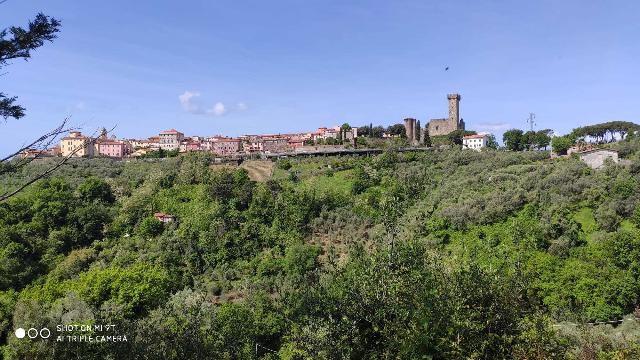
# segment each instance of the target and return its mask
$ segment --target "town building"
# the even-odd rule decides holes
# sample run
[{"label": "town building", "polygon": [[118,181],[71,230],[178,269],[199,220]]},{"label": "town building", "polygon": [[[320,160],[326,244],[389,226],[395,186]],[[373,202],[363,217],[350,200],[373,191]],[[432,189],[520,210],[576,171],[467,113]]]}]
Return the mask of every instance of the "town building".
[{"label": "town building", "polygon": [[477,134],[473,135],[467,135],[463,137],[463,149],[471,149],[479,151],[483,148],[487,147],[490,135],[488,134]]},{"label": "town building", "polygon": [[300,148],[304,146],[305,138],[301,136],[293,136],[288,139],[288,146],[289,148],[294,150]]},{"label": "town building", "polygon": [[268,137],[263,137],[262,140],[263,144],[262,146],[263,152],[268,153],[277,153],[284,152],[288,150],[288,138],[284,137],[276,136],[270,136]]},{"label": "town building", "polygon": [[354,142],[355,140],[358,136],[358,129],[357,127],[353,127],[348,130],[345,130],[342,135],[343,141]]},{"label": "town building", "polygon": [[102,128],[100,136],[94,141],[94,155],[99,156],[117,158],[122,158],[131,154],[132,150],[130,143],[126,140],[116,140],[115,136],[110,137],[109,139],[107,130],[104,128]]},{"label": "town building", "polygon": [[98,139],[95,143],[95,148],[94,153],[96,156],[100,156],[116,158],[123,158],[131,153],[129,145],[123,141],[112,140],[110,139],[104,140]]},{"label": "town building", "polygon": [[236,154],[242,151],[242,141],[239,139],[219,136],[208,139],[211,146],[210,151],[218,155],[224,156],[225,155],[231,155]]},{"label": "town building", "polygon": [[194,140],[193,138],[189,138],[189,139],[184,140],[180,143],[179,152],[185,152],[202,151],[202,146],[201,148],[202,142],[199,140]]},{"label": "town building", "polygon": [[184,134],[174,129],[162,131],[159,135],[159,147],[162,149],[168,151],[180,149],[180,145],[184,138]]},{"label": "town building", "polygon": [[83,135],[78,131],[71,131],[68,136],[62,138],[60,143],[60,147],[61,155],[65,157],[71,156],[72,157],[92,157],[94,153],[93,139],[89,137]]},{"label": "town building", "polygon": [[459,116],[459,104],[461,97],[458,93],[455,94],[450,94],[447,96],[448,100],[449,117],[445,119],[431,119],[428,124],[428,130],[429,136],[436,136],[447,135],[452,132],[458,130],[465,130],[465,123]]},{"label": "town building", "polygon": [[333,127],[321,127],[311,134],[314,142],[321,140],[325,141],[329,139],[337,140],[340,135],[340,126],[335,126]]},{"label": "town building", "polygon": [[25,149],[18,154],[18,157],[23,158],[35,159],[36,158],[49,157],[53,156],[50,151],[49,149]]},{"label": "town building", "polygon": [[255,153],[259,153],[263,152],[263,147],[264,143],[260,135],[244,135],[239,137],[242,143],[242,148],[244,152],[250,154]]},{"label": "town building", "polygon": [[45,150],[52,156],[61,156],[61,148],[60,144]]}]

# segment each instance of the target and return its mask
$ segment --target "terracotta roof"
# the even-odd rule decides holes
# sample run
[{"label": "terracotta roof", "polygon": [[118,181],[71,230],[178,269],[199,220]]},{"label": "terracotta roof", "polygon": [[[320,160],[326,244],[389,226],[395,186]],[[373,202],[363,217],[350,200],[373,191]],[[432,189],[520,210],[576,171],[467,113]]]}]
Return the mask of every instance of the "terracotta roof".
[{"label": "terracotta roof", "polygon": [[577,152],[580,154],[591,153],[593,152],[604,151],[618,153],[618,151],[616,150],[610,149],[594,148],[596,149],[591,149]]},{"label": "terracotta roof", "polygon": [[95,142],[100,145],[124,145],[124,143],[120,141],[108,140],[99,140]]},{"label": "terracotta roof", "polygon": [[163,131],[159,134],[176,134],[180,132],[174,129],[170,129],[168,130]]},{"label": "terracotta roof", "polygon": [[486,134],[476,134],[474,135],[467,135],[462,138],[465,139],[475,139],[487,137],[489,136]]}]

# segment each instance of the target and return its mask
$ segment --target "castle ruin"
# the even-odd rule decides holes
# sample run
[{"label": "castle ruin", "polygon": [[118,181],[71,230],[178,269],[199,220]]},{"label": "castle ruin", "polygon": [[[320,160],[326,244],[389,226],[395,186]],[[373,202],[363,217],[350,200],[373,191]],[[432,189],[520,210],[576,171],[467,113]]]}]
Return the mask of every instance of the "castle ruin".
[{"label": "castle ruin", "polygon": [[416,145],[421,144],[424,140],[424,130],[421,128],[420,121],[413,118],[405,118],[404,121],[405,132],[407,139],[411,145]]},{"label": "castle ruin", "polygon": [[448,101],[449,117],[440,119],[431,119],[428,124],[428,132],[430,136],[436,136],[447,135],[452,132],[458,130],[465,130],[465,125],[463,120],[459,118],[459,104],[461,97],[458,93],[454,94],[448,94]]}]

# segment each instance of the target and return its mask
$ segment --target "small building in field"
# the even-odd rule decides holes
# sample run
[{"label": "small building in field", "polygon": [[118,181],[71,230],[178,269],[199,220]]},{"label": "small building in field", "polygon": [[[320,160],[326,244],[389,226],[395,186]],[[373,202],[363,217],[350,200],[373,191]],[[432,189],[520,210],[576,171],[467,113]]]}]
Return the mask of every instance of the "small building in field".
[{"label": "small building in field", "polygon": [[605,166],[605,162],[609,159],[615,163],[619,162],[618,152],[614,150],[608,149],[595,149],[584,151],[579,153],[580,160],[585,163],[593,169],[599,169]]},{"label": "small building in field", "polygon": [[477,134],[473,135],[468,135],[463,137],[463,149],[471,149],[479,151],[483,148],[487,147],[489,139],[489,134]]},{"label": "small building in field", "polygon": [[169,223],[175,221],[175,216],[161,212],[157,212],[152,216],[163,223]]}]

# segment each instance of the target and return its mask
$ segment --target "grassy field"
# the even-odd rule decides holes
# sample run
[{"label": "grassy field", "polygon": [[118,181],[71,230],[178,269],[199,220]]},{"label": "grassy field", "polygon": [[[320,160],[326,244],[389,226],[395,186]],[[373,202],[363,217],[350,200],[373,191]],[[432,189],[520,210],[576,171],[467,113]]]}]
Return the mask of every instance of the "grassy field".
[{"label": "grassy field", "polygon": [[239,166],[246,169],[251,180],[263,182],[271,178],[274,169],[275,163],[269,160],[246,160]]},{"label": "grassy field", "polygon": [[350,194],[353,180],[351,179],[352,170],[346,170],[342,171],[338,171],[331,176],[323,175],[319,175],[306,178],[302,182],[302,186],[306,187],[310,189],[314,189],[320,192],[324,191],[329,192],[338,192],[346,195]]},{"label": "grassy field", "polygon": [[599,229],[598,228],[592,209],[587,207],[584,207],[575,213],[574,217],[577,222],[581,224],[582,228],[588,236]]}]

